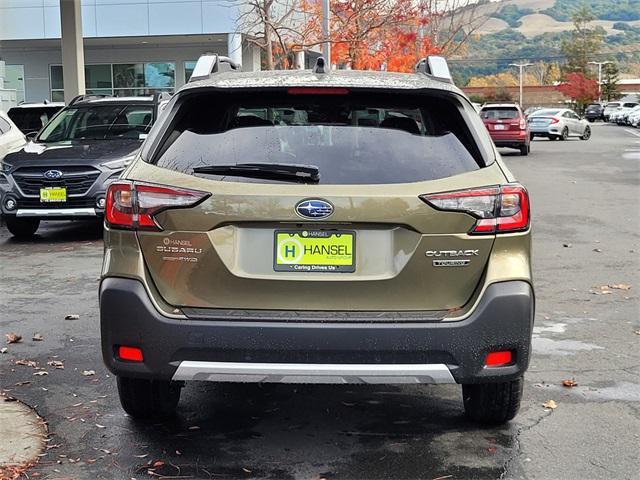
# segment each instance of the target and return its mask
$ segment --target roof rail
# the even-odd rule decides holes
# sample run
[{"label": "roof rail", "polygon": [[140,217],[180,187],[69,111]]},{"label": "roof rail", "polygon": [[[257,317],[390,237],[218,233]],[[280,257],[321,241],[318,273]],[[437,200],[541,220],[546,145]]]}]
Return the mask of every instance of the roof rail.
[{"label": "roof rail", "polygon": [[169,102],[172,96],[172,94],[163,90],[162,92],[157,92],[153,94],[153,99],[154,121],[164,109]]},{"label": "roof rail", "polygon": [[427,75],[437,80],[438,80],[453,84],[453,80],[446,59],[440,56],[430,56],[420,59],[415,67],[415,73]]},{"label": "roof rail", "polygon": [[69,102],[69,106],[71,106],[81,101],[83,101],[91,99],[95,99],[111,97],[113,96],[109,94],[86,94],[84,95],[79,95],[75,97]]},{"label": "roof rail", "polygon": [[190,82],[207,79],[212,75],[218,73],[232,71],[241,71],[241,65],[233,61],[231,58],[211,53],[206,53],[199,58],[195,66],[189,81]]}]

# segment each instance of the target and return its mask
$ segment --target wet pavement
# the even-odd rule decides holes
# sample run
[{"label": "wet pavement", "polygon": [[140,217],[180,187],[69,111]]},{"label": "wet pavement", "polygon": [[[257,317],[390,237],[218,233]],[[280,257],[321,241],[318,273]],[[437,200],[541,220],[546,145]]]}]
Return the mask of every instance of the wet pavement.
[{"label": "wet pavement", "polygon": [[[537,139],[528,158],[504,151],[506,163],[531,192],[534,218],[534,267],[537,301],[534,353],[527,377],[521,414],[506,427],[484,429],[464,419],[459,386],[331,386],[187,384],[182,396],[177,418],[161,423],[136,423],[121,411],[113,377],[101,364],[97,294],[103,248],[94,223],[46,224],[32,242],[13,241],[6,230],[0,227],[0,335],[16,331],[24,339],[0,356],[0,389],[34,407],[49,424],[50,437],[45,453],[31,472],[48,479],[142,479],[146,478],[279,479],[556,479],[637,478],[640,427],[640,220],[637,207],[640,199],[640,131],[598,124],[590,141],[551,142]],[[36,367],[16,364],[20,359],[37,361]],[[553,410],[541,406],[550,399],[559,405]],[[561,381],[574,379],[576,387],[564,387]],[[64,320],[67,314],[79,314],[78,320]],[[39,332],[44,340],[31,340]]]}]

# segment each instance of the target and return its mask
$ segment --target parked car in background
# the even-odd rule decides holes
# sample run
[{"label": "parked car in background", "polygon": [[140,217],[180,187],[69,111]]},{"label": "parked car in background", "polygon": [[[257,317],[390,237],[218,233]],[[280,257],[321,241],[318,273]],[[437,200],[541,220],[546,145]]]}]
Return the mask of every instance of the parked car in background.
[{"label": "parked car in background", "polygon": [[585,113],[584,117],[590,122],[594,122],[597,120],[603,120],[604,108],[602,104],[598,103],[593,103],[586,106]]},{"label": "parked car in background", "polygon": [[64,103],[58,102],[55,103],[47,102],[41,103],[24,103],[12,108],[7,112],[9,116],[17,126],[25,135],[29,136],[40,131],[56,113],[64,107]]},{"label": "parked car in background", "polygon": [[591,135],[591,128],[588,121],[580,117],[573,111],[569,109],[544,109],[536,112],[528,118],[528,123],[532,138],[537,136],[549,138],[551,140],[566,140],[570,137],[575,136],[587,141]]},{"label": "parked car in background", "polygon": [[0,209],[9,230],[15,237],[29,237],[35,233],[41,220],[101,219],[104,213],[106,188],[113,181],[117,179],[127,164],[134,157],[148,133],[158,113],[161,96],[104,98],[87,95],[78,97],[56,115],[34,139],[22,148],[7,154],[1,162],[1,167],[6,183],[0,185]]},{"label": "parked car in background", "polygon": [[606,104],[606,105],[603,112],[603,117],[604,121],[610,121],[610,116],[617,108],[621,106],[621,102],[610,102]]},{"label": "parked car in background", "polygon": [[416,74],[325,69],[321,57],[313,71],[234,72],[228,59],[213,60],[213,66],[196,64],[198,75],[176,93],[140,152],[118,181],[109,185],[105,223],[105,251],[100,290],[101,339],[104,362],[116,376],[121,405],[134,418],[171,415],[175,411],[184,381],[236,382],[398,384],[461,384],[465,411],[473,421],[502,424],[516,415],[531,350],[534,304],[530,262],[529,196],[506,168],[468,98],[448,81],[449,71],[443,58],[420,62]]},{"label": "parked car in background", "polygon": [[480,112],[480,115],[492,139],[497,147],[505,147],[518,149],[521,155],[527,155],[530,151],[530,133],[526,120],[522,111],[518,105],[514,103],[505,103],[501,104],[484,104]]},{"label": "parked car in background", "polygon": [[640,121],[640,105],[635,107],[634,108],[629,114],[627,118],[627,121],[628,125],[635,127],[639,127]]},{"label": "parked car in background", "polygon": [[619,125],[625,125],[625,118],[626,114],[630,112],[639,103],[635,102],[621,102],[619,106],[614,109],[611,113],[609,117],[609,122],[618,124]]},{"label": "parked car in background", "polygon": [[[17,127],[4,111],[0,110],[0,160],[10,151],[19,147],[26,143],[26,139],[24,135]],[[0,183],[6,183],[6,178],[0,171]]]},{"label": "parked car in background", "polygon": [[616,118],[616,123],[619,125],[630,125],[629,121],[629,117],[631,113],[635,112],[639,105],[637,103],[632,107],[624,107],[625,103],[617,113]]}]

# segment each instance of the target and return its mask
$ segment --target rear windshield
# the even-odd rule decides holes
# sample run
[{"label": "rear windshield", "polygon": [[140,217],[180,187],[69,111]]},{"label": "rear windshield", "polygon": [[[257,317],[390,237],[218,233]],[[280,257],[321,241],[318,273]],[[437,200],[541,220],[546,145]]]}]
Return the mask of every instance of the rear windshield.
[{"label": "rear windshield", "polygon": [[539,110],[533,113],[531,116],[553,116],[557,115],[560,111],[561,110],[544,109],[546,110]]},{"label": "rear windshield", "polygon": [[487,108],[483,108],[480,112],[481,118],[489,120],[510,119],[514,119],[519,117],[519,112],[517,108],[513,107],[489,107]]},{"label": "rear windshield", "polygon": [[606,105],[606,107],[611,107],[609,108],[621,106],[619,102],[611,102]]},{"label": "rear windshield", "polygon": [[635,103],[624,103],[622,106],[625,108],[631,108],[636,106],[637,105],[639,104]]},{"label": "rear windshield", "polygon": [[13,108],[9,110],[7,114],[20,130],[27,132],[38,131],[63,107],[24,107],[20,108]]},{"label": "rear windshield", "polygon": [[[484,162],[474,138],[457,105],[450,100],[437,97],[394,95],[376,95],[351,93],[346,95],[289,95],[277,92],[258,94],[199,94],[183,100],[155,160],[158,166],[192,174],[194,168],[245,163],[301,165],[318,168],[320,184],[369,184],[414,182],[446,177],[479,169]],[[229,181],[271,183],[278,180],[237,176],[195,173],[206,178]]]}]

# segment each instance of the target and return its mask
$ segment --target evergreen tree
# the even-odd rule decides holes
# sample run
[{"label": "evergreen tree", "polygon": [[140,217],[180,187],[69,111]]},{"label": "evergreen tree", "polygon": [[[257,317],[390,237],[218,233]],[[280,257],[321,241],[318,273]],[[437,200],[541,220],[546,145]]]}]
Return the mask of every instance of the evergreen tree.
[{"label": "evergreen tree", "polygon": [[590,9],[585,6],[581,6],[573,15],[574,30],[572,31],[570,40],[563,40],[561,50],[566,59],[565,71],[570,72],[579,72],[585,75],[589,75],[588,62],[592,58],[599,52],[603,41],[603,36],[602,31],[595,29],[589,28],[588,23],[596,19]]},{"label": "evergreen tree", "polygon": [[608,101],[615,100],[618,96],[618,87],[617,83],[619,79],[619,70],[617,64],[614,63],[610,63],[603,66],[602,83],[601,88],[602,94],[602,98]]}]

